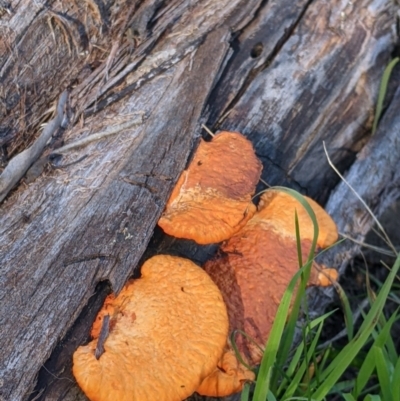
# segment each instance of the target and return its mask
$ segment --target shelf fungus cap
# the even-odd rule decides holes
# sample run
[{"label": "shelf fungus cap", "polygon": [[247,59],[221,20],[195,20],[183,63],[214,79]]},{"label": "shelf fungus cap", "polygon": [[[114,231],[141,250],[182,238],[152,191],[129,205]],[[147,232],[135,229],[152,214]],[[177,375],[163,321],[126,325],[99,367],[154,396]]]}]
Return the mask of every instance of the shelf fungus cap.
[{"label": "shelf fungus cap", "polygon": [[[289,195],[274,190],[272,195],[264,196],[259,212],[236,234],[221,246],[219,255],[205,264],[205,269],[220,289],[227,306],[230,325],[230,331],[241,330],[254,340],[256,345],[238,333],[236,340],[236,344],[245,361],[251,365],[260,363],[263,349],[267,340],[283,295],[290,281],[299,269],[294,220],[295,208],[298,214],[301,238],[301,245],[303,260],[307,260],[312,244],[312,224],[310,219],[302,213],[303,206]],[[335,224],[319,205],[306,198],[316,214],[320,229],[319,247],[328,246],[337,239],[337,233]],[[338,277],[335,269],[325,269],[314,263],[311,270],[309,285],[329,285]]]},{"label": "shelf fungus cap", "polygon": [[[261,195],[258,207],[257,219],[261,219],[273,226],[284,236],[290,236],[296,239],[295,228],[295,221],[294,214],[296,209],[299,223],[301,239],[306,239],[312,241],[314,232],[312,221],[306,210],[298,200],[289,194],[278,190],[268,190]],[[312,199],[308,197],[304,196],[307,201],[315,213],[319,228],[319,234],[317,240],[317,245],[321,248],[325,248],[336,242],[338,238],[338,231],[335,223],[325,210]]]},{"label": "shelf fungus cap", "polygon": [[[117,297],[108,297],[94,324],[92,333],[96,338],[87,345],[79,347],[73,355],[73,373],[79,385],[91,401],[181,401],[196,391],[202,380],[214,370],[225,348],[228,331],[228,322],[226,309],[220,291],[203,270],[189,260],[170,256],[154,256],[142,266],[140,279],[129,281]],[[100,341],[103,323],[109,315],[109,333],[101,347],[105,350],[97,359],[95,354]]]},{"label": "shelf fungus cap", "polygon": [[225,397],[241,391],[245,383],[255,380],[255,375],[253,371],[248,369],[242,364],[238,360],[236,356],[232,350],[227,349],[221,358],[215,370],[203,380],[196,392],[201,395],[213,397]]},{"label": "shelf fungus cap", "polygon": [[255,155],[252,143],[239,133],[231,132],[221,132],[214,137],[210,143],[202,140],[189,167],[181,175],[169,199],[164,212],[158,224],[167,234],[180,238],[191,239],[201,244],[217,243],[229,238],[243,226],[255,214],[256,208],[251,199],[261,174],[262,165]]}]

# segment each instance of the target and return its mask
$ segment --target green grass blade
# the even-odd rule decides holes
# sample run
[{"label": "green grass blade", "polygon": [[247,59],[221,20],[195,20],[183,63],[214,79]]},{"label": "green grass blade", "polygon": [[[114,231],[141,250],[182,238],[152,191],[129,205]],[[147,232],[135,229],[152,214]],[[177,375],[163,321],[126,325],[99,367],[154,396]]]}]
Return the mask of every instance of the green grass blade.
[{"label": "green grass blade", "polygon": [[242,391],[240,400],[243,401],[249,401],[250,399],[250,383],[245,383]]},{"label": "green grass blade", "polygon": [[[364,388],[368,382],[375,368],[375,358],[373,348],[371,348],[368,352],[362,365],[358,373],[354,388],[352,394],[357,398],[361,393]],[[374,342],[373,346],[379,348],[384,346],[387,342],[387,340],[390,336],[390,331],[394,322],[396,321],[397,317],[397,310],[387,322],[378,335]]]},{"label": "green grass blade", "polygon": [[371,308],[354,339],[346,345],[334,360],[321,375],[321,380],[324,381],[323,386],[321,386],[313,393],[313,397],[318,401],[322,401],[328,392],[338,380],[367,341],[376,325],[384,306],[393,282],[400,267],[400,254],[396,260],[394,265]]},{"label": "green grass blade", "polygon": [[241,334],[243,336],[249,341],[251,342],[263,353],[264,351],[254,339],[246,333],[244,331],[237,329],[232,332],[230,336],[230,342],[236,357],[240,363],[244,366],[249,370],[254,370],[254,368],[245,362],[237,346],[236,342],[236,338],[237,334]]},{"label": "green grass blade", "polygon": [[[282,399],[286,399],[293,396],[298,388],[303,385],[302,380],[307,370],[309,369],[310,365],[307,361],[310,361],[315,353],[318,342],[323,326],[323,322],[321,322],[314,337],[310,346],[307,353],[307,358],[304,359],[302,363],[298,369],[291,382],[288,386],[282,398]],[[308,381],[310,381],[308,377]]]},{"label": "green grass blade", "polygon": [[276,316],[263,356],[254,392],[253,401],[265,401],[270,387],[271,374],[273,366],[274,366],[286,320],[286,317],[289,311],[290,303],[296,284],[296,283],[304,269],[303,268],[297,272],[290,282],[283,296],[277,312]]},{"label": "green grass blade", "polygon": [[381,391],[383,399],[386,401],[393,401],[390,385],[390,375],[387,363],[383,352],[381,348],[374,346],[373,349],[375,360],[377,373]]},{"label": "green grass blade", "polygon": [[382,401],[380,396],[378,395],[369,395],[371,394],[367,395],[364,399],[364,401]]},{"label": "green grass blade", "polygon": [[400,59],[399,57],[394,58],[387,66],[384,71],[381,81],[379,91],[377,104],[375,112],[374,120],[372,130],[372,134],[376,133],[377,126],[383,109],[383,105],[387,90],[388,83],[393,69]]},{"label": "green grass blade", "polygon": [[353,391],[353,394],[356,398],[359,397],[366,384],[367,384],[375,368],[375,361],[372,352],[369,352],[366,357],[358,373]]},{"label": "green grass blade", "polygon": [[321,382],[320,374],[326,369],[326,366],[331,357],[332,346],[330,345],[325,349],[323,351],[322,359],[319,364],[318,370],[316,370],[316,377],[319,383],[320,382]]},{"label": "green grass blade", "polygon": [[357,401],[357,399],[353,397],[350,393],[344,393],[342,394],[344,401]]},{"label": "green grass blade", "polygon": [[277,391],[276,392],[277,396],[280,396],[287,387],[288,386],[288,382],[292,382],[292,377],[299,364],[301,363],[301,358],[303,354],[304,350],[304,344],[301,342],[296,349],[296,350],[291,360],[287,370],[286,369],[286,374],[284,378],[283,378]]},{"label": "green grass blade", "polygon": [[[314,228],[313,239],[310,253],[307,260],[306,265],[302,279],[298,289],[297,294],[292,306],[292,310],[287,323],[286,328],[283,334],[279,352],[276,364],[279,366],[283,366],[288,359],[289,353],[293,343],[294,334],[301,305],[305,293],[307,281],[310,274],[311,264],[314,257],[314,253],[319,233],[318,223],[314,211],[303,196],[294,190],[280,186],[272,188],[288,194],[294,197],[306,210],[311,219]],[[271,381],[274,386],[277,382],[277,370],[274,370]]]},{"label": "green grass blade", "polygon": [[303,266],[303,262],[302,258],[303,258],[302,254],[300,230],[298,218],[297,210],[295,210],[295,224],[296,242],[298,259],[299,267],[301,267]]},{"label": "green grass blade", "polygon": [[396,363],[392,376],[391,386],[391,390],[393,398],[393,400],[400,400],[400,358],[399,358]]},{"label": "green grass blade", "polygon": [[334,286],[339,298],[342,305],[343,314],[344,314],[345,325],[347,332],[348,339],[350,342],[353,338],[354,334],[354,327],[353,314],[351,308],[350,303],[346,294],[343,289],[340,285],[339,283],[334,283]]},{"label": "green grass blade", "polygon": [[354,380],[344,380],[335,384],[329,392],[328,395],[340,393],[341,394],[346,391],[346,392],[353,388],[354,384]]},{"label": "green grass blade", "polygon": [[[388,359],[390,360],[393,365],[395,365],[398,359],[398,356],[395,344],[394,343],[392,336],[388,335],[385,345],[385,349],[386,349],[388,355]],[[381,331],[382,329],[387,323],[384,313],[382,313],[379,320],[380,330]],[[398,313],[399,309],[398,308],[395,313],[391,316],[396,316],[396,321],[399,317]]]},{"label": "green grass blade", "polygon": [[[292,378],[295,373],[295,371],[301,362],[301,357],[304,351],[304,344],[302,341],[297,347],[293,356],[290,360],[290,363],[287,369],[286,368],[285,377],[281,381],[279,388],[276,393],[281,399],[282,397],[281,395],[288,385],[288,382],[293,380]],[[322,323],[329,317],[337,310],[333,310],[322,315],[310,322],[308,329],[314,329]],[[306,330],[306,335],[308,335],[310,331]]]}]

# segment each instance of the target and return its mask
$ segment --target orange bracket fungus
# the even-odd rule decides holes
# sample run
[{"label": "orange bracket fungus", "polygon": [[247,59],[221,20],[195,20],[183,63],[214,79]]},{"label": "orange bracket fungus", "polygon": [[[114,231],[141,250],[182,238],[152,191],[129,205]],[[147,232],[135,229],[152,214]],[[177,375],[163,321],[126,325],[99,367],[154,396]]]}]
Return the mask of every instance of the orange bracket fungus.
[{"label": "orange bracket fungus", "polygon": [[[214,370],[226,344],[228,329],[227,312],[220,291],[205,272],[191,261],[177,257],[159,255],[150,259],[142,266],[140,279],[129,281],[118,296],[108,296],[92,328],[93,341],[77,349],[73,357],[73,373],[79,385],[91,401],[181,401],[196,391],[202,380]],[[108,323],[103,324],[104,319],[109,319]],[[99,337],[103,337],[98,347]]]},{"label": "orange bracket fungus", "polygon": [[[303,260],[306,260],[312,245],[313,231],[312,221],[299,201],[288,194],[274,189],[262,194],[258,211],[241,230],[222,245],[218,256],[205,264],[205,269],[220,289],[227,306],[231,333],[235,328],[243,331],[257,343],[255,344],[241,336],[237,336],[236,343],[241,354],[248,363],[256,365],[261,361],[262,353],[257,345],[264,348],[283,294],[290,280],[299,269],[295,230],[295,210],[297,210],[300,232]],[[336,226],[328,214],[316,203],[310,199],[306,198],[316,215],[319,226],[318,247],[323,248],[335,242],[338,236]],[[336,269],[319,269],[315,263],[312,268],[309,285],[330,285],[330,279],[337,279]],[[206,394],[211,395],[206,389]]]},{"label": "orange bracket fungus", "polygon": [[189,167],[181,175],[170,197],[165,210],[158,224],[168,234],[180,238],[191,239],[201,244],[217,243],[229,238],[243,226],[253,215],[256,209],[251,200],[260,177],[262,165],[255,155],[252,143],[239,133],[231,132],[221,132],[214,137],[210,143],[202,140]]},{"label": "orange bracket fungus", "polygon": [[242,390],[245,383],[250,381],[254,381],[255,375],[253,371],[248,369],[242,364],[238,360],[234,352],[230,349],[226,349],[225,351],[213,372],[203,380],[201,384],[196,391],[202,395],[214,397],[225,397]]}]

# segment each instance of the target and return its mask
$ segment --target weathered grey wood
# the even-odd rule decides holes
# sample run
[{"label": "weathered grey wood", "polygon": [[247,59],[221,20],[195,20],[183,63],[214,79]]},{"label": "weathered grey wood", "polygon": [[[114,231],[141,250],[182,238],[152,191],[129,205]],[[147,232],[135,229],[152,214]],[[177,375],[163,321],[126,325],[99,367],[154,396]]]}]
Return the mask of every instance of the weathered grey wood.
[{"label": "weathered grey wood", "polygon": [[[394,97],[380,124],[376,133],[358,155],[357,159],[348,172],[345,177],[348,182],[378,217],[395,201],[400,198],[400,116],[398,112],[400,105],[400,89],[397,89]],[[362,243],[366,235],[374,223],[373,219],[359,200],[345,183],[341,182],[333,192],[327,204],[327,209],[335,218],[341,233]],[[337,265],[339,261],[343,264],[347,263],[359,248],[357,244],[349,240],[342,244],[335,254],[331,253],[332,262]],[[346,207],[342,208],[344,203]]]},{"label": "weathered grey wood", "polygon": [[290,36],[309,6],[310,0],[295,1],[284,0],[277,2],[269,2],[259,10],[256,16],[246,28],[232,42],[233,54],[227,58],[227,65],[212,95],[212,108],[210,109],[209,124],[214,126],[222,123],[227,114],[237,102],[257,75],[263,70],[267,68],[280,51],[281,48]]},{"label": "weathered grey wood", "polygon": [[[0,226],[0,349],[1,396],[5,399],[80,400],[86,399],[73,383],[70,368],[72,350],[86,339],[93,316],[105,292],[92,295],[98,281],[108,280],[114,290],[118,290],[137,265],[146,247],[168,194],[184,165],[199,133],[200,122],[209,121],[213,127],[241,131],[252,140],[264,165],[263,179],[273,184],[287,184],[324,202],[338,181],[323,159],[322,140],[326,140],[334,161],[342,169],[348,168],[367,139],[380,76],[394,46],[395,6],[389,1],[367,0],[350,3],[334,0],[283,2],[239,1],[175,1],[162,3],[148,31],[141,29],[148,23],[134,19],[136,2],[119,13],[112,1],[107,15],[97,2],[81,0],[67,6],[60,1],[49,2],[51,11],[37,1],[33,7],[24,2],[12,2],[13,16],[2,15],[0,29],[4,45],[0,45],[0,132],[15,139],[8,146],[9,157],[32,142],[40,121],[48,118],[44,113],[66,85],[73,85],[71,100],[74,113],[64,139],[68,142],[126,121],[132,113],[144,112],[144,125],[70,153],[62,164],[88,153],[87,159],[64,170],[51,171],[28,185],[22,183],[1,207]],[[198,248],[191,243],[164,238],[147,253],[166,251],[189,255],[200,263],[214,247]],[[37,373],[60,339],[65,335],[80,314],[80,319],[46,364],[49,374],[42,369],[38,385],[33,393]],[[125,19],[141,31],[140,43],[135,43],[123,29]],[[75,19],[63,27],[54,11]],[[337,197],[330,207],[336,218],[339,201]],[[371,186],[370,196],[376,196],[378,188]],[[68,264],[84,256],[90,257],[85,261]],[[155,2],[147,1],[140,4],[151,8]],[[107,63],[109,53],[114,54],[113,62]],[[108,257],[91,258],[95,254]],[[87,310],[79,314],[87,303]],[[85,27],[84,35],[78,28]]]},{"label": "weathered grey wood", "polygon": [[[23,185],[3,203],[0,227],[2,264],[1,269],[0,346],[2,350],[0,369],[2,380],[1,394],[4,399],[18,400],[27,397],[33,388],[35,376],[57,342],[65,333],[91,296],[97,281],[105,279],[110,281],[114,290],[118,291],[133,270],[144,251],[173,184],[185,164],[193,143],[201,111],[214,82],[214,78],[227,49],[229,28],[216,29],[206,40],[207,30],[200,32],[197,46],[176,58],[169,68],[123,102],[111,106],[87,119],[84,126],[95,132],[108,125],[126,121],[131,113],[144,112],[146,119],[142,126],[100,143],[92,144],[77,153],[90,155],[83,162],[68,168],[68,172],[56,171],[47,176],[43,176],[27,187]],[[76,138],[80,125],[75,125],[66,135],[67,141]],[[205,6],[207,20],[215,28],[220,17],[217,12],[214,20]],[[183,28],[189,29],[196,21],[188,22]],[[227,12],[239,5],[230,3]],[[202,8],[195,8],[201,18]],[[76,258],[84,260],[87,255],[89,260],[78,262]],[[80,97],[73,91],[72,99]],[[93,258],[97,254],[107,257]],[[3,81],[7,88],[7,77]],[[205,40],[204,49],[200,44]],[[36,28],[40,28],[39,19]]]},{"label": "weathered grey wood", "polygon": [[[322,0],[312,2],[291,33],[272,60],[255,70],[257,74],[251,81],[243,94],[231,105],[231,94],[219,94],[220,109],[230,114],[216,126],[221,129],[237,130],[245,134],[253,142],[264,165],[263,178],[272,185],[289,185],[309,195],[322,203],[326,202],[330,191],[339,180],[329,167],[323,156],[322,141],[326,141],[331,150],[332,158],[342,171],[347,169],[366,140],[377,95],[378,84],[384,65],[388,62],[394,42],[393,17],[395,11],[393,2],[377,0],[367,0],[355,2]],[[235,78],[235,82],[230,84],[239,94],[241,89],[241,78]],[[240,59],[244,51],[248,53],[251,49],[242,49],[235,55]],[[268,43],[267,36],[262,43]]]},{"label": "weathered grey wood", "polygon": [[[388,109],[379,125],[377,132],[358,154],[357,158],[344,178],[364,201],[378,218],[396,201],[400,200],[400,116],[398,112],[400,105],[400,89],[397,89]],[[336,267],[342,274],[354,257],[358,255],[368,233],[374,224],[374,220],[359,199],[345,182],[341,182],[331,193],[326,209],[334,219],[341,234],[354,240],[347,239],[336,247],[324,254],[320,261],[328,265]],[[311,307],[315,314],[319,315],[333,294],[333,289],[323,291],[317,290],[310,295]]]},{"label": "weathered grey wood", "polygon": [[94,320],[98,311],[102,305],[106,296],[111,290],[110,286],[103,282],[96,287],[96,291],[90,299],[71,329],[53,351],[50,357],[39,371],[36,387],[31,393],[29,399],[46,399],[55,401],[58,400],[68,400],[87,399],[76,384],[72,373],[72,362],[71,355],[79,345],[87,342],[89,338],[87,327],[89,322]]}]

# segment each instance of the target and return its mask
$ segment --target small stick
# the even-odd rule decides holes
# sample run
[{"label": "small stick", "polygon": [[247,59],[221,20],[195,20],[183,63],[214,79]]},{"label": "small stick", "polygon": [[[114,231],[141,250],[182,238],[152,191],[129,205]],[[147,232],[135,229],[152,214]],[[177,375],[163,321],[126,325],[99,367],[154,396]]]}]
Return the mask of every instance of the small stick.
[{"label": "small stick", "polygon": [[143,123],[143,118],[141,115],[140,117],[112,127],[98,133],[90,135],[82,139],[76,141],[54,150],[52,153],[53,154],[63,153],[80,147],[85,146],[90,143],[115,134],[119,132],[132,127],[132,126],[139,125]]},{"label": "small stick", "polygon": [[258,180],[268,187],[271,188],[271,184],[270,186],[266,181],[261,178]]},{"label": "small stick", "polygon": [[95,356],[97,360],[101,357],[101,355],[105,352],[104,345],[105,342],[108,337],[109,333],[110,319],[110,315],[104,315],[101,329],[100,334],[98,338],[97,345],[95,351]]},{"label": "small stick", "polygon": [[323,146],[328,163],[335,172],[363,205],[378,227],[383,235],[385,240],[388,245],[393,251],[396,255],[397,253],[396,249],[394,246],[386,232],[376,216],[375,215],[370,208],[357,192],[351,185],[340,173],[336,167],[333,163],[330,158],[324,140],[323,142]]},{"label": "small stick", "polygon": [[215,136],[215,135],[208,127],[203,124],[200,126],[205,130],[206,130],[207,133],[214,138]]},{"label": "small stick", "polygon": [[38,159],[47,143],[56,130],[61,126],[63,119],[66,105],[68,98],[68,91],[64,91],[59,98],[56,115],[46,126],[40,135],[33,144],[32,146],[26,149],[11,159],[5,169],[0,176],[0,203],[23,176],[31,165]]}]

